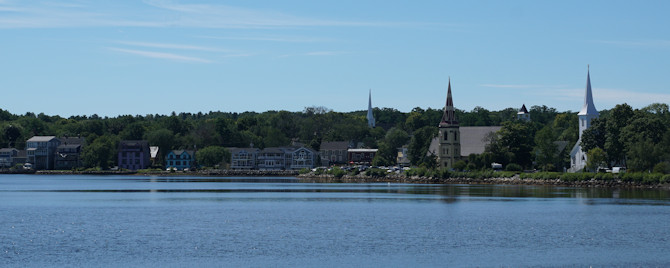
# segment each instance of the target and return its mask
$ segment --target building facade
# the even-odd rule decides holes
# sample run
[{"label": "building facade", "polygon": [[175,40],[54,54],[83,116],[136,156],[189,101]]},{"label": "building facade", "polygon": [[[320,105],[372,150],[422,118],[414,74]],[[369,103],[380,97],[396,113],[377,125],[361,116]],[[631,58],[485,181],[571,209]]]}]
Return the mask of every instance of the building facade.
[{"label": "building facade", "polygon": [[314,167],[317,153],[309,148],[301,147],[291,152],[291,156],[290,169],[297,170],[305,168],[310,169]]},{"label": "building facade", "polygon": [[26,162],[31,164],[34,169],[39,170],[49,170],[54,169],[55,158],[57,149],[61,142],[54,136],[34,136],[27,141],[26,144],[27,157]]},{"label": "building facade", "polygon": [[14,148],[3,148],[1,149],[0,150],[0,168],[10,168],[14,166],[15,165],[14,161],[18,156],[19,152],[20,151]]},{"label": "building facade", "polygon": [[349,162],[347,150],[353,147],[351,142],[343,141],[333,141],[329,142],[322,142],[321,144],[319,153],[321,160],[322,165],[328,166],[335,164],[345,164]]},{"label": "building facade", "polygon": [[584,152],[580,144],[581,142],[583,132],[591,126],[591,121],[595,118],[599,118],[599,113],[595,107],[593,100],[590,79],[590,70],[587,69],[587,76],[586,89],[583,107],[578,114],[579,120],[579,138],[577,142],[574,146],[570,153],[571,167],[567,170],[570,172],[574,172],[581,171],[586,165],[587,161],[587,157],[586,152]]},{"label": "building facade", "polygon": [[349,162],[350,164],[369,165],[371,164],[378,151],[378,149],[348,149],[348,156]]},{"label": "building facade", "polygon": [[78,168],[84,165],[81,158],[82,149],[85,144],[85,138],[79,137],[59,137],[60,144],[57,148],[57,151],[55,157],[55,169],[59,169],[61,170]]},{"label": "building facade", "polygon": [[238,170],[252,170],[257,169],[257,156],[260,151],[258,148],[228,148],[231,153],[231,164],[230,168]]},{"label": "building facade", "polygon": [[195,166],[195,156],[194,151],[184,150],[171,150],[166,156],[166,168],[169,168],[179,170],[193,169]]},{"label": "building facade", "polygon": [[455,110],[453,104],[450,82],[449,79],[447,98],[441,121],[438,126],[439,130],[438,139],[439,137],[439,147],[437,156],[438,166],[445,168],[452,168],[453,164],[460,159],[460,148],[461,150],[459,124],[455,115]]},{"label": "building facade", "polygon": [[135,170],[144,169],[148,168],[150,164],[150,157],[151,155],[149,147],[148,142],[144,140],[125,140],[120,142],[118,152],[118,164],[119,168],[131,170]]}]

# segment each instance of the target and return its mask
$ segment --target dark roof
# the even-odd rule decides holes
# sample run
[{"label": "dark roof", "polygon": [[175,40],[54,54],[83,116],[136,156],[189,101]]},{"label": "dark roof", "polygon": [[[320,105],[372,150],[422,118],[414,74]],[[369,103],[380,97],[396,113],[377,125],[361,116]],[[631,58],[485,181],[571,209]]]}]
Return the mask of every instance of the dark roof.
[{"label": "dark roof", "polygon": [[120,145],[131,146],[148,146],[148,141],[144,140],[124,140],[120,142]]},{"label": "dark roof", "polygon": [[70,137],[64,136],[66,137],[57,138],[60,140],[61,144],[69,145],[70,144],[85,144],[85,138],[83,137]]},{"label": "dark roof", "polygon": [[58,149],[67,148],[77,148],[83,146],[80,144],[69,144],[65,145],[62,145],[58,146]]},{"label": "dark roof", "polygon": [[48,142],[56,138],[55,136],[34,136],[27,140],[27,142]]},{"label": "dark roof", "polygon": [[522,113],[524,114],[529,113],[527,109],[526,108],[525,104],[524,103],[520,109],[519,109],[518,113]]},{"label": "dark roof", "polygon": [[258,148],[243,148],[231,147],[227,149],[232,153],[230,154],[236,154],[243,151],[249,152],[253,152],[257,153],[261,150]]},{"label": "dark roof", "polygon": [[322,142],[320,148],[320,150],[346,150],[350,148],[351,148],[350,143],[351,142],[343,141],[331,141],[327,142]]},{"label": "dark roof", "polygon": [[[460,150],[461,156],[468,156],[473,153],[476,154],[480,154],[484,152],[485,148],[488,143],[486,139],[489,134],[493,132],[496,132],[501,129],[501,126],[471,126],[467,127],[459,127],[460,137],[460,142],[461,146]],[[439,146],[439,140],[437,137],[432,140],[429,148],[428,153],[432,153],[438,156]]]},{"label": "dark roof", "polygon": [[185,151],[188,155],[192,156],[194,155],[194,151],[190,150],[172,150],[171,152],[176,155],[182,155]]},{"label": "dark roof", "polygon": [[0,148],[0,152],[10,152],[17,151],[18,153],[18,149],[12,148],[2,148],[1,150]]}]

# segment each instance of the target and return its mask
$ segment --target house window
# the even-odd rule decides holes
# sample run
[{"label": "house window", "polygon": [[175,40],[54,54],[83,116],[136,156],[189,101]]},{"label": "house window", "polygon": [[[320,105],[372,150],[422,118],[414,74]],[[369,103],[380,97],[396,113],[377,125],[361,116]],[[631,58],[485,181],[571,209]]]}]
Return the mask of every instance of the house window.
[{"label": "house window", "polygon": [[454,139],[456,142],[457,138],[457,132],[454,132]]}]

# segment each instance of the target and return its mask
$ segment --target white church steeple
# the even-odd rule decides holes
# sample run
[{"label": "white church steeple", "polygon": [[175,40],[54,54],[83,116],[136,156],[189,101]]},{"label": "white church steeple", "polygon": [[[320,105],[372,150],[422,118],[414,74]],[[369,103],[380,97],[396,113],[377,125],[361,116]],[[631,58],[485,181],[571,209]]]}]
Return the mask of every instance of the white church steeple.
[{"label": "white church steeple", "polygon": [[571,167],[568,171],[574,172],[582,170],[586,166],[587,158],[586,152],[584,152],[581,146],[581,140],[583,132],[591,126],[592,120],[599,117],[599,114],[595,107],[593,100],[590,78],[590,71],[587,65],[587,76],[586,89],[583,107],[578,114],[579,122],[579,138],[577,142],[573,148],[570,154],[571,158]]},{"label": "white church steeple", "polygon": [[375,119],[373,115],[373,113],[371,101],[371,90],[370,88],[369,94],[368,111],[367,115],[368,125],[369,127],[374,128],[375,126]]}]

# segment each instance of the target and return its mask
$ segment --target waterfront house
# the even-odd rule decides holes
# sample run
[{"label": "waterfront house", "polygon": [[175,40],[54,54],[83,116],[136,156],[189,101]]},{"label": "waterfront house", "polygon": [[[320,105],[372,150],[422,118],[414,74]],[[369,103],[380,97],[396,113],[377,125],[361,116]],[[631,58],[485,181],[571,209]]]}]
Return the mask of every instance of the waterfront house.
[{"label": "waterfront house", "polygon": [[349,161],[348,157],[347,150],[353,147],[351,142],[343,141],[330,141],[328,142],[322,142],[320,148],[319,153],[321,160],[322,165],[329,166],[335,164],[344,164]]},{"label": "waterfront house", "polygon": [[348,149],[347,154],[348,152],[348,158],[350,163],[355,164],[357,164],[370,165],[378,150],[379,149]]},{"label": "waterfront house", "polygon": [[291,152],[291,156],[290,169],[301,169],[305,168],[310,169],[315,166],[315,161],[317,153],[309,148],[301,147]]},{"label": "waterfront house", "polygon": [[[501,126],[468,126],[468,127],[459,127],[460,137],[460,159],[457,160],[464,160],[471,154],[480,154],[484,153],[486,147],[490,142],[489,137],[501,129]],[[438,155],[439,145],[439,137],[432,138],[432,140],[428,150],[427,155]]]},{"label": "waterfront house", "polygon": [[118,164],[119,168],[131,170],[145,169],[149,166],[150,162],[150,151],[148,143],[146,140],[125,140],[120,142],[118,152]]},{"label": "waterfront house", "polygon": [[252,170],[257,168],[257,157],[261,149],[255,148],[227,148],[231,153],[231,164],[230,168],[238,170]]},{"label": "waterfront house", "polygon": [[292,156],[291,154],[292,150],[286,148],[278,147],[269,147],[271,148],[266,148],[260,151],[257,158],[257,165],[258,169],[263,170],[284,170],[288,168],[286,165],[291,163]]},{"label": "waterfront house", "polygon": [[41,170],[45,169],[49,170],[54,168],[54,160],[57,148],[60,144],[60,140],[59,140],[54,136],[34,136],[26,142],[26,146],[27,156],[26,162],[31,164],[33,168],[37,170]]},{"label": "waterfront house", "polygon": [[182,170],[191,169],[195,167],[195,155],[194,151],[186,150],[171,150],[166,156],[166,168],[170,169]]},{"label": "waterfront house", "polygon": [[0,149],[0,168],[9,168],[14,166],[14,159],[18,156],[19,150],[18,150],[14,148],[4,148]]},{"label": "waterfront house", "polygon": [[55,169],[62,169],[60,170],[68,169],[77,168],[82,166],[82,162],[81,157],[82,149],[85,144],[85,138],[79,137],[68,137],[67,136],[59,138],[60,144],[56,149],[55,162]]}]

